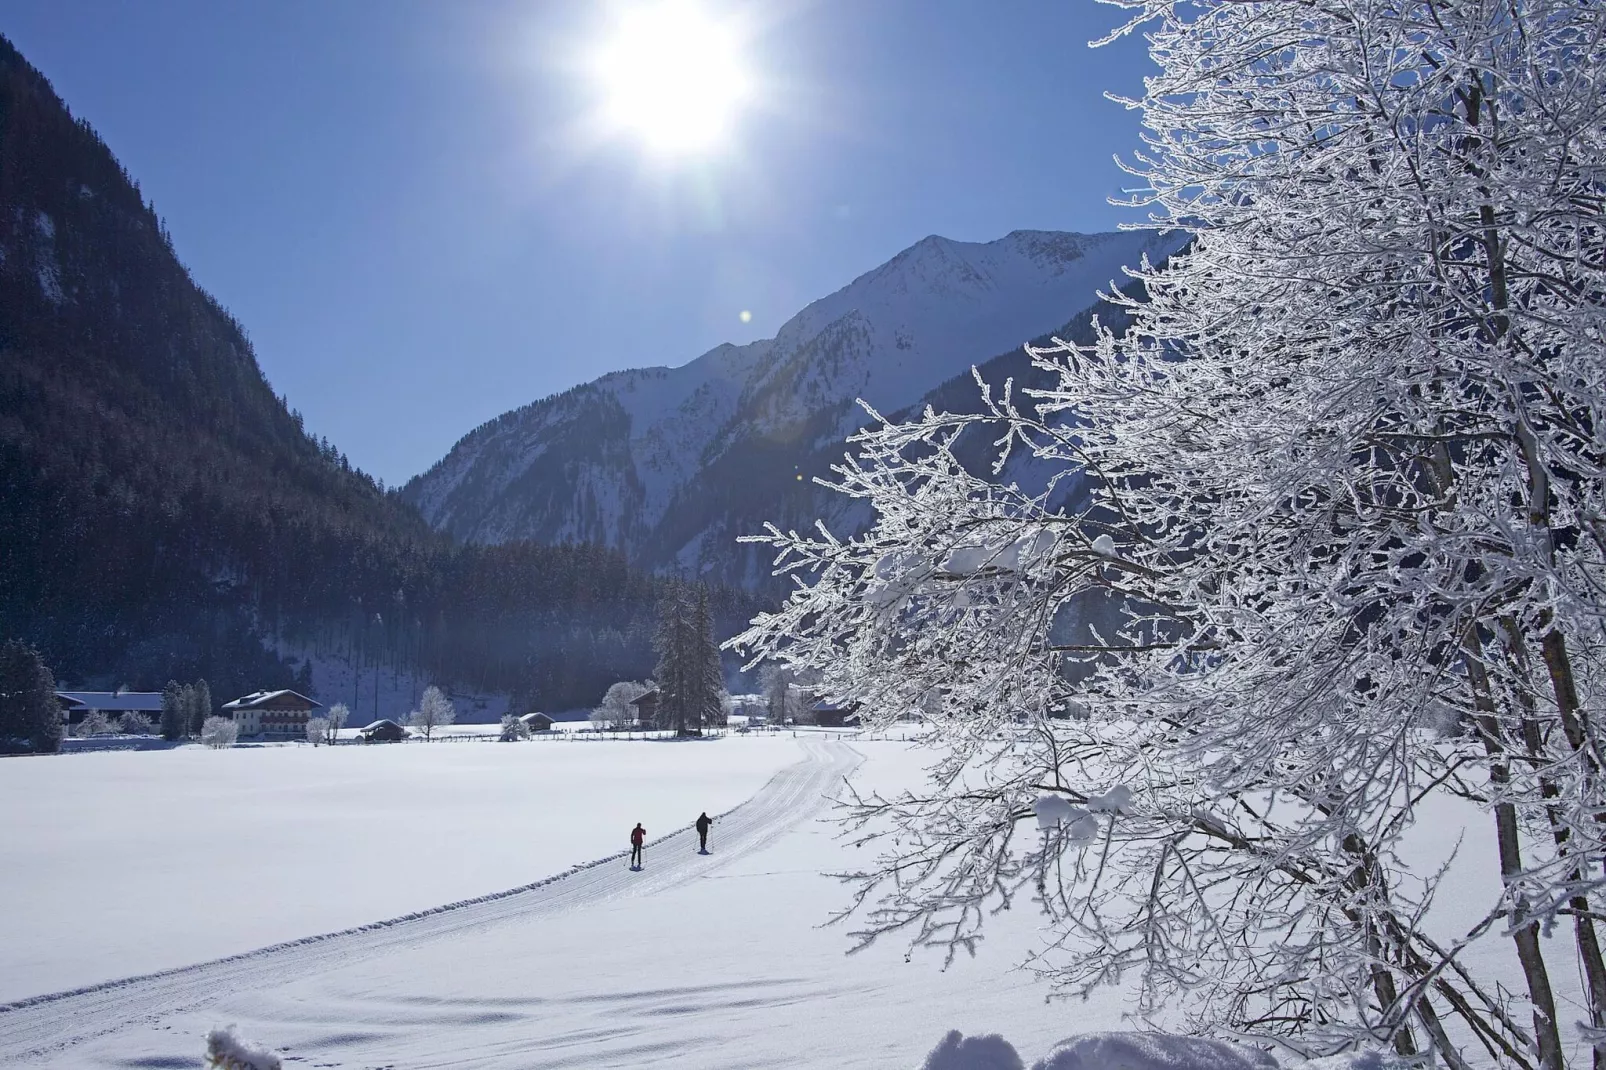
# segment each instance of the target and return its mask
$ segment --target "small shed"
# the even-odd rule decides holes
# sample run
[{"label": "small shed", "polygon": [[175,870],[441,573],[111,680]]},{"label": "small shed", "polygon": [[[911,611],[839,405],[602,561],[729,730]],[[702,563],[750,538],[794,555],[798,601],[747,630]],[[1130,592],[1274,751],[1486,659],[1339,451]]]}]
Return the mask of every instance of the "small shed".
[{"label": "small shed", "polygon": [[387,719],[381,719],[370,724],[359,730],[358,735],[365,743],[386,742],[394,742],[403,740],[406,735],[405,729],[395,721]]},{"label": "small shed", "polygon": [[631,701],[631,705],[635,708],[637,722],[645,726],[657,725],[657,708],[660,695],[657,688],[644,693]]},{"label": "small shed", "polygon": [[550,731],[554,723],[554,718],[541,712],[530,712],[518,718],[531,732],[543,732]]}]

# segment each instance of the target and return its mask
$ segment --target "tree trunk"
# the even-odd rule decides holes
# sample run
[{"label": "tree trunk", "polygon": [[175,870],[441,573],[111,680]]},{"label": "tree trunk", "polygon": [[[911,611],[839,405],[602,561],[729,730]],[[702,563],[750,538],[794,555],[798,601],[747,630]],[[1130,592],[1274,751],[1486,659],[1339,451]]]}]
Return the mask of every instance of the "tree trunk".
[{"label": "tree trunk", "polygon": [[[1554,996],[1540,948],[1538,920],[1529,920],[1518,928],[1516,924],[1525,913],[1526,896],[1518,895],[1513,905],[1513,936],[1532,1007],[1541,1070],[1563,1070],[1564,1065]],[[1475,622],[1467,627],[1465,662],[1480,715],[1475,719],[1490,761],[1490,779],[1497,797],[1511,779],[1502,736],[1483,658],[1483,646]],[[1503,881],[1508,885],[1522,873],[1520,835],[1514,804],[1503,800],[1494,806],[1500,867]]]}]

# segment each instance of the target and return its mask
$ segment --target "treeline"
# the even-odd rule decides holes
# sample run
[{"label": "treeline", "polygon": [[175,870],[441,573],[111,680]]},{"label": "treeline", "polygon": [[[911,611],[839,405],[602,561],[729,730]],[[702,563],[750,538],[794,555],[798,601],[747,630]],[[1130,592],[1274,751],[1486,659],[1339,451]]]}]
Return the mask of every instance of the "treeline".
[{"label": "treeline", "polygon": [[[94,131],[73,117],[43,77],[0,37],[0,502],[0,632],[32,642],[63,681],[154,689],[170,678],[207,678],[218,695],[296,684],[294,669],[264,646],[264,639],[284,638],[319,652],[419,671],[439,681],[492,690],[520,689],[525,700],[556,707],[594,703],[611,679],[651,671],[651,621],[661,582],[634,571],[616,554],[586,546],[456,547],[327,442],[307,435],[300,417],[268,386],[241,325],[193,282],[174,254],[160,218]],[[728,631],[752,612],[741,596],[715,592],[716,616]]]}]

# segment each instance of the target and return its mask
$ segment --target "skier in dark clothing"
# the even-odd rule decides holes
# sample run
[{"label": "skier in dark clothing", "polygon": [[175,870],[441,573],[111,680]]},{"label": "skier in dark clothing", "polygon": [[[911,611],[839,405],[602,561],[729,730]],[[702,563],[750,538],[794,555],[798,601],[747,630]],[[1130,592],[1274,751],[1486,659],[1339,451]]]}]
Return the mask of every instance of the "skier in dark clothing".
[{"label": "skier in dark clothing", "polygon": [[700,844],[699,853],[706,854],[708,832],[712,823],[706,812],[703,812],[696,821],[694,826],[699,836]]},{"label": "skier in dark clothing", "polygon": [[640,869],[642,865],[643,851],[645,836],[644,827],[638,822],[630,834],[630,842],[632,846],[631,855],[631,869]]}]

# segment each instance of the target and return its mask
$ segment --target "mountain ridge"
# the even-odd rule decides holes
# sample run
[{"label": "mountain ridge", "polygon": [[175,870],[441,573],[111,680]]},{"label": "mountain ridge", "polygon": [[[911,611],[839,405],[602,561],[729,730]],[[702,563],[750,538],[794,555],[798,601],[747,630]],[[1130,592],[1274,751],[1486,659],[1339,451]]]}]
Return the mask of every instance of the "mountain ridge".
[{"label": "mountain ridge", "polygon": [[812,493],[776,486],[783,479],[802,483],[820,472],[820,456],[841,457],[845,437],[869,420],[857,403],[861,397],[883,414],[901,410],[976,365],[1062,326],[1098,302],[1099,289],[1125,284],[1121,268],[1170,254],[1180,238],[1149,232],[1079,233],[1018,229],[989,243],[961,242],[932,234],[801,310],[769,337],[742,345],[722,344],[684,364],[618,370],[500,415],[467,433],[445,457],[400,490],[431,524],[462,541],[494,543],[520,537],[544,542],[589,541],[621,549],[634,564],[654,570],[686,572],[754,589],[765,585],[757,561],[734,545],[735,535],[756,529],[758,519],[810,522],[799,512]]}]

